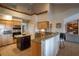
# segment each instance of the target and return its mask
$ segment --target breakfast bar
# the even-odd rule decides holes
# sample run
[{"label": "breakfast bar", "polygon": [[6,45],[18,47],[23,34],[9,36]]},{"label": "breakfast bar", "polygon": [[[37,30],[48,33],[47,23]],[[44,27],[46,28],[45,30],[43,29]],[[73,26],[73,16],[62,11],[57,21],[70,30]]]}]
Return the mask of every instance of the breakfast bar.
[{"label": "breakfast bar", "polygon": [[40,45],[40,47],[37,51],[38,53],[40,49],[41,50],[41,54],[39,55],[44,56],[56,56],[58,52],[60,43],[59,37],[59,33],[52,33],[48,35],[46,35],[43,37],[35,37],[34,41],[33,39],[32,41],[33,41]]}]

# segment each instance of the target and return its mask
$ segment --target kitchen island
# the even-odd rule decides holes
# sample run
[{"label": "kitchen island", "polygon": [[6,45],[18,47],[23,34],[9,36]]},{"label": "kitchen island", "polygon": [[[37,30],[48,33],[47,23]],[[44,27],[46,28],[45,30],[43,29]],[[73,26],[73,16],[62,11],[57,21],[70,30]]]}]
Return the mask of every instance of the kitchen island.
[{"label": "kitchen island", "polygon": [[[25,49],[27,53],[31,56],[56,56],[58,52],[60,43],[59,37],[59,33],[48,33],[47,35],[47,32],[44,36],[40,36],[40,33],[37,34],[39,35],[35,34],[35,38],[33,39],[31,39],[31,46],[27,49]],[[29,35],[25,35],[23,36],[27,36]],[[20,34],[20,36],[21,36],[21,35]],[[30,34],[30,36],[31,36],[31,35]],[[19,37],[19,36],[18,35],[18,37]],[[28,53],[28,51],[29,51],[29,52]]]},{"label": "kitchen island", "polygon": [[14,37],[18,40],[16,41],[17,45],[17,48],[20,50],[24,50],[30,47],[31,45],[31,40],[30,35],[19,35]]},{"label": "kitchen island", "polygon": [[[59,36],[59,34],[57,33],[51,33],[47,35],[46,33],[45,36],[41,37],[40,36],[36,36],[35,39],[31,40],[36,43],[37,43],[36,50],[38,55],[45,56],[56,56],[58,52],[60,43]],[[35,49],[35,48],[34,47],[34,49]],[[33,53],[33,52],[32,51],[32,53]]]}]

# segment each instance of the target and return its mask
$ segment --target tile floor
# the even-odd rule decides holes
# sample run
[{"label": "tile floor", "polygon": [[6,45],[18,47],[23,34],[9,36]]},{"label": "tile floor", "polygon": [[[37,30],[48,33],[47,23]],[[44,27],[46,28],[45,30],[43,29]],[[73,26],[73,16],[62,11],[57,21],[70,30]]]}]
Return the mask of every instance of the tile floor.
[{"label": "tile floor", "polygon": [[65,47],[60,49],[58,55],[59,56],[79,56],[79,43],[66,42],[63,43],[65,43]]}]

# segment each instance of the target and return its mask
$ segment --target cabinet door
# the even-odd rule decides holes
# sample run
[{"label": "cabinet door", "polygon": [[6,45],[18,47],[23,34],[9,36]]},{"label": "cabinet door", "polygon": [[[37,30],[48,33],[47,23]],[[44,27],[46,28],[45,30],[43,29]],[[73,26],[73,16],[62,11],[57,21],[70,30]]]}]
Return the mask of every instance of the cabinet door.
[{"label": "cabinet door", "polygon": [[2,46],[2,39],[0,34],[0,46]]},{"label": "cabinet door", "polygon": [[21,25],[21,21],[13,20],[13,25]]},{"label": "cabinet door", "polygon": [[40,21],[42,22],[38,22],[38,28],[41,29],[47,29],[49,26],[49,22],[47,21]]},{"label": "cabinet door", "polygon": [[7,43],[7,35],[2,35],[2,45],[6,45]]},{"label": "cabinet door", "polygon": [[5,21],[5,25],[8,27],[13,27],[13,22],[11,21]]},{"label": "cabinet door", "polygon": [[9,44],[13,43],[13,39],[11,34],[10,34],[8,35],[7,36],[7,44]]},{"label": "cabinet door", "polygon": [[2,40],[2,45],[5,45],[13,43],[13,39],[11,35],[3,35]]}]

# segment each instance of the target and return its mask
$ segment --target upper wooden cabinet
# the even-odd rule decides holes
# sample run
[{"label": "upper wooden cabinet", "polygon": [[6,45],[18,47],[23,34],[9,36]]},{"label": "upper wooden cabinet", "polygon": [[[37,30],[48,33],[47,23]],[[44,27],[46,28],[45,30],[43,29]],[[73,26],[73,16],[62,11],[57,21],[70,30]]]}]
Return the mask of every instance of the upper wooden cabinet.
[{"label": "upper wooden cabinet", "polygon": [[4,20],[0,19],[0,24],[4,24],[6,26],[12,27],[13,25],[12,21],[10,20]]},{"label": "upper wooden cabinet", "polygon": [[14,19],[12,20],[13,24],[14,25],[21,25],[22,21],[21,19]]},{"label": "upper wooden cabinet", "polygon": [[15,25],[21,25],[22,21],[20,19],[20,21],[16,19],[17,20],[6,20],[0,19],[0,24],[5,24],[6,26],[13,27]]},{"label": "upper wooden cabinet", "polygon": [[41,21],[39,22],[38,23],[38,27],[37,25],[38,29],[45,29],[49,28],[49,21]]}]

